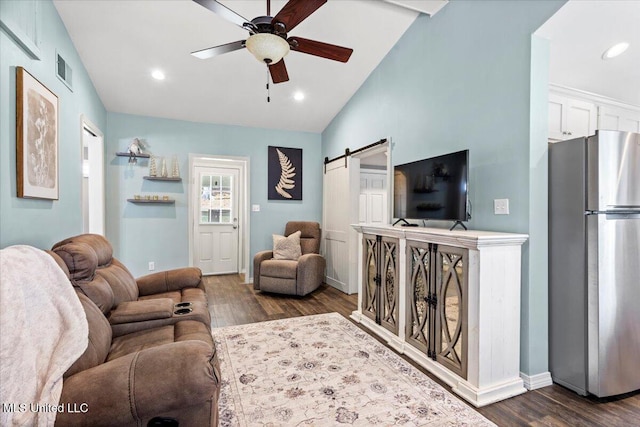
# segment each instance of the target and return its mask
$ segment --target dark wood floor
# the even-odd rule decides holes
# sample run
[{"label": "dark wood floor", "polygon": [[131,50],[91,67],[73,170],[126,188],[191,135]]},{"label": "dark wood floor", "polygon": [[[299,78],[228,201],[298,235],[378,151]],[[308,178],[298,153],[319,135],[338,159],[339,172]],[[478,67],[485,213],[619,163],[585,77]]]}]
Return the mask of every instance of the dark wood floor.
[{"label": "dark wood floor", "polygon": [[[540,426],[557,427],[561,426],[580,427],[625,427],[640,426],[640,392],[622,399],[603,401],[582,397],[560,386],[552,385],[478,409],[479,412],[499,426]],[[315,314],[337,312],[348,318],[357,305],[357,295],[347,295],[329,286],[325,285],[306,297],[295,297],[265,294],[253,290],[252,285],[243,283],[242,276],[234,275],[207,277],[205,282],[209,301],[213,328]],[[448,386],[405,357],[408,361],[449,390]]]}]

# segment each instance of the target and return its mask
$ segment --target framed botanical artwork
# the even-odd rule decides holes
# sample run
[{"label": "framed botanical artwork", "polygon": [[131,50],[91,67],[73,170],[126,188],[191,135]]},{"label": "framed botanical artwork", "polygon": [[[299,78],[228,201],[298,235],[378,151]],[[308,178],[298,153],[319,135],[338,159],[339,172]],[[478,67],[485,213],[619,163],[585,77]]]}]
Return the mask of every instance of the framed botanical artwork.
[{"label": "framed botanical artwork", "polygon": [[268,200],[302,200],[302,149],[268,146]]},{"label": "framed botanical artwork", "polygon": [[16,130],[17,196],[24,198],[37,198],[57,200],[59,198],[58,161],[58,100],[57,96],[21,67],[16,68]]}]

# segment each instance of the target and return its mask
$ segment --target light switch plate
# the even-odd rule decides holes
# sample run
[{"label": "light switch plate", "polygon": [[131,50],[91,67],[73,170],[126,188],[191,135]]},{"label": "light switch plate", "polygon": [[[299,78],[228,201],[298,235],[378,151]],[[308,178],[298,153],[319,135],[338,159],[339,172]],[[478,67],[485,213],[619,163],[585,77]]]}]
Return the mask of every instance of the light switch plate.
[{"label": "light switch plate", "polygon": [[252,205],[252,211],[255,212],[259,212],[260,210],[260,206],[259,204],[256,204]]},{"label": "light switch plate", "polygon": [[494,199],[494,214],[497,215],[508,215],[509,213],[509,199]]}]

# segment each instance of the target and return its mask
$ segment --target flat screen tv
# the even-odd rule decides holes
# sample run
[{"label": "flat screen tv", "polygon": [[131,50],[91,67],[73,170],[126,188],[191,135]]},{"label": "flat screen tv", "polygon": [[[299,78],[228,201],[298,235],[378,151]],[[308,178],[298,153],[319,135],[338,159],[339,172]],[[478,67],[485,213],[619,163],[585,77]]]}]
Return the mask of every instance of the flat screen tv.
[{"label": "flat screen tv", "polygon": [[470,218],[467,208],[468,196],[468,168],[469,150],[461,151],[394,166],[394,217],[400,219],[416,219],[466,221]]}]

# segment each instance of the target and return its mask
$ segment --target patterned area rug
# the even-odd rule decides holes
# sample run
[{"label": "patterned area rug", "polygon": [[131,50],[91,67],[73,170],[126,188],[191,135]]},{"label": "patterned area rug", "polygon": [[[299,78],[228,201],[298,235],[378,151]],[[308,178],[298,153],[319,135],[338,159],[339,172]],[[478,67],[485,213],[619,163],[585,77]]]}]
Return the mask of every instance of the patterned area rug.
[{"label": "patterned area rug", "polygon": [[348,424],[358,426],[382,425],[429,426],[496,426],[376,340],[337,313],[331,313],[214,329],[213,334],[221,364],[222,384],[219,406],[221,426],[328,426]]}]

